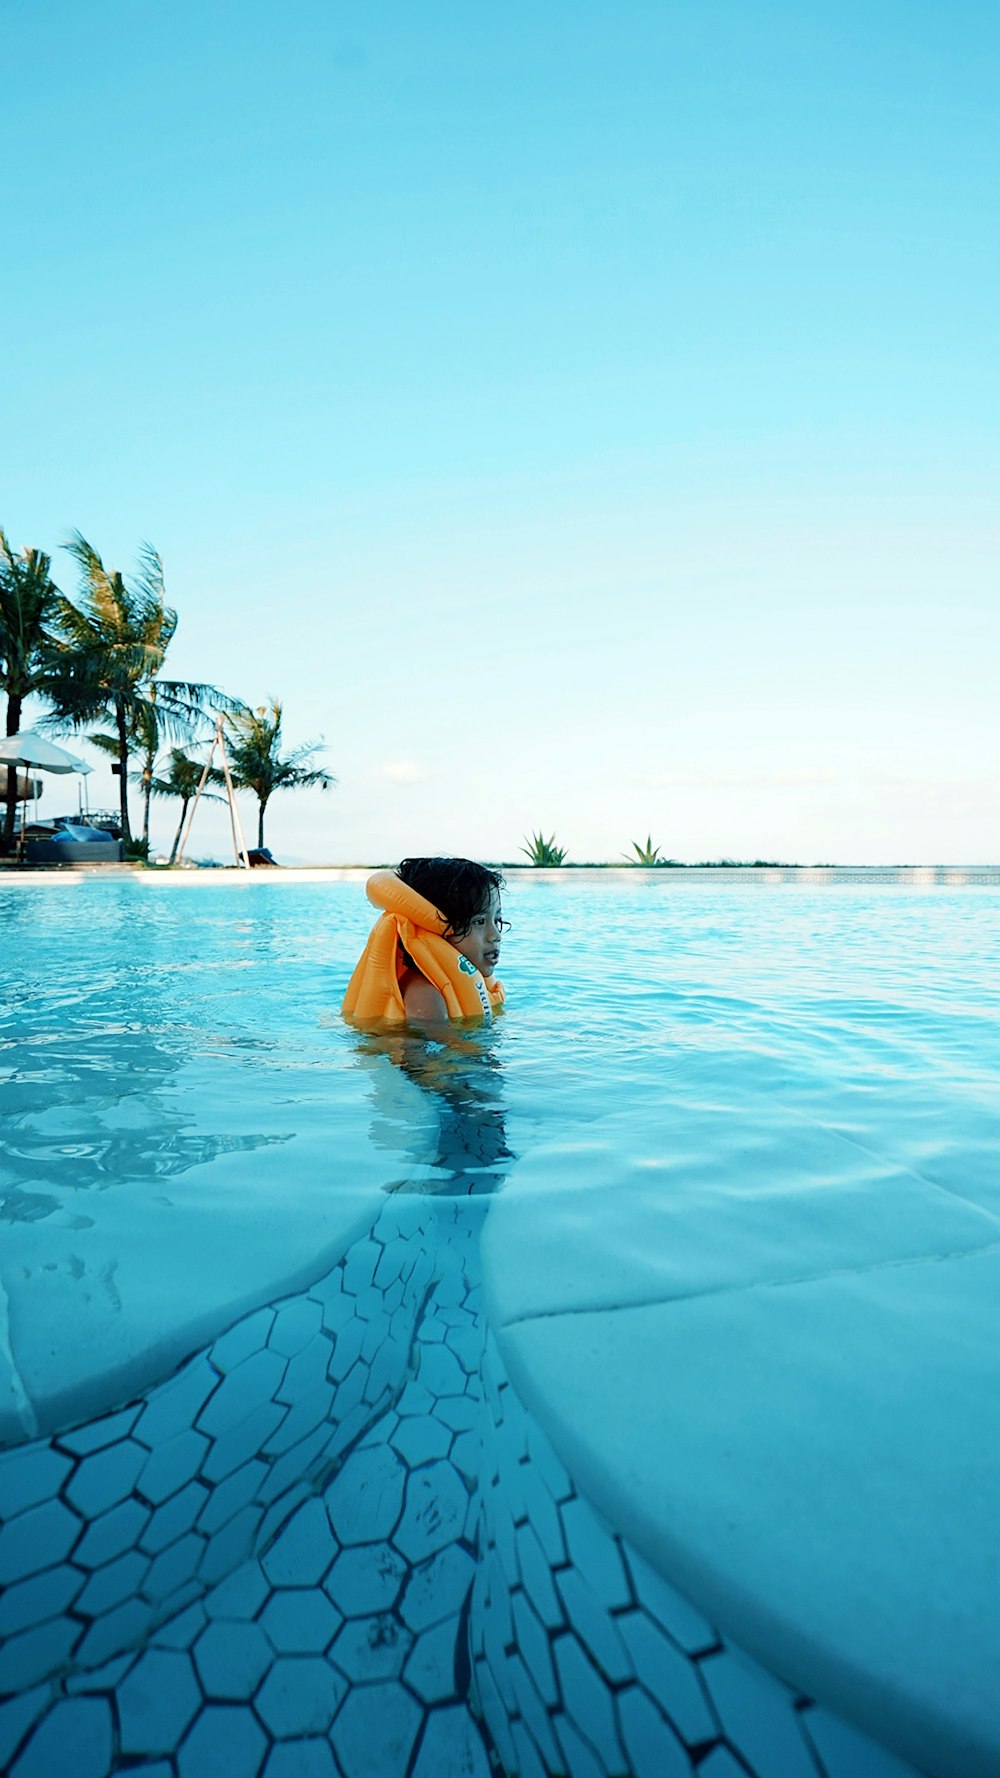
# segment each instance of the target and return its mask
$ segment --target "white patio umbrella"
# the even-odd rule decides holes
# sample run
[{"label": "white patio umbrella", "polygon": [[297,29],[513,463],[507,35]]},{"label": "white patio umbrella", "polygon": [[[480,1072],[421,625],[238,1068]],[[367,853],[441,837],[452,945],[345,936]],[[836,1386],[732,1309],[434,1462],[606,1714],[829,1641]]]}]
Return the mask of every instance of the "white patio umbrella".
[{"label": "white patio umbrella", "polygon": [[[1,768],[29,767],[33,769],[62,774],[76,773],[89,774],[92,768],[79,758],[33,731],[22,731],[0,739],[0,803],[5,802],[10,773]],[[24,839],[25,801],[22,801],[22,814],[20,852],[23,857]]]},{"label": "white patio umbrella", "polygon": [[92,768],[77,757],[33,731],[23,731],[0,739],[0,765],[30,767],[62,774],[74,772],[89,774]]}]

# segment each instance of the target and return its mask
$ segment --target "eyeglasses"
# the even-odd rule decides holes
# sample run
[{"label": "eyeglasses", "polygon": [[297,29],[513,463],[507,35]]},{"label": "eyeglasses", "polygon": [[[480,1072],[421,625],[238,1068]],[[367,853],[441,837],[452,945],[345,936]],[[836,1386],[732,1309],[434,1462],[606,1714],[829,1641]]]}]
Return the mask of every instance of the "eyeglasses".
[{"label": "eyeglasses", "polygon": [[496,929],[501,935],[510,930],[511,922],[498,916],[494,922]]}]

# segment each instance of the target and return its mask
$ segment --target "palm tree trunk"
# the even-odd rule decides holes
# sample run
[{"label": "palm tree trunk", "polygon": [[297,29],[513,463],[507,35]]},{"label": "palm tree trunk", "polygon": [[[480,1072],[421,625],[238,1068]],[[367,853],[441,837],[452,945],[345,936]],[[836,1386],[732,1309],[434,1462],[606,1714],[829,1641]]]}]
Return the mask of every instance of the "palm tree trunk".
[{"label": "palm tree trunk", "polygon": [[259,811],[257,849],[264,849],[264,821],[267,798],[259,799]]},{"label": "palm tree trunk", "polygon": [[143,783],[142,790],[144,806],[143,819],[143,842],[148,854],[150,821],[150,807],[152,790],[153,760],[148,754],[143,763]]},{"label": "palm tree trunk", "polygon": [[[17,765],[7,767],[7,775],[5,797],[6,802],[0,851],[7,854],[13,850],[14,833],[16,820],[17,792]],[[12,692],[8,695],[6,721],[6,734],[10,736],[18,732],[21,720],[23,700],[20,695]]]},{"label": "palm tree trunk", "polygon": [[120,698],[115,698],[116,724],[119,744],[118,755],[121,824],[123,845],[127,848],[133,843],[129,821],[127,797],[128,736],[124,704]]},{"label": "palm tree trunk", "polygon": [[169,864],[174,865],[191,797],[183,797],[182,802],[180,819],[169,857]]}]

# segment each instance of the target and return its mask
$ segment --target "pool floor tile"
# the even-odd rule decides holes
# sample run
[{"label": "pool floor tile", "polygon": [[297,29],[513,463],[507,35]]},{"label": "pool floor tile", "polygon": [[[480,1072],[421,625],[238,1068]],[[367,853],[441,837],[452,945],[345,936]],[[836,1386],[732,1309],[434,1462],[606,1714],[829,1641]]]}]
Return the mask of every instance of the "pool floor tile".
[{"label": "pool floor tile", "polygon": [[64,1486],[64,1497],[69,1504],[89,1519],[98,1516],[130,1495],[148,1459],[145,1449],[127,1438],[80,1460],[71,1478]]},{"label": "pool floor tile", "polygon": [[637,1685],[619,1691],[616,1700],[622,1740],[627,1757],[629,1771],[636,1778],[690,1778],[691,1762],[683,1743],[665,1722],[661,1713],[646,1693]]},{"label": "pool floor tile", "polygon": [[285,1525],[260,1562],[271,1586],[310,1586],[319,1583],[337,1554],[337,1544],[331,1530],[327,1513],[322,1502],[313,1497],[304,1502]]},{"label": "pool floor tile", "polygon": [[469,1497],[465,1484],[453,1466],[444,1461],[438,1461],[412,1472],[407,1480],[405,1506],[401,1520],[393,1535],[393,1542],[407,1560],[415,1564],[437,1553],[463,1534]]},{"label": "pool floor tile", "polygon": [[376,1446],[352,1452],[325,1493],[325,1507],[337,1538],[342,1545],[379,1542],[392,1535],[401,1512],[406,1481],[406,1469],[394,1451],[385,1446]]},{"label": "pool floor tile", "polygon": [[337,1634],[330,1650],[330,1658],[353,1684],[397,1678],[401,1672],[413,1643],[413,1634],[389,1612],[376,1617],[349,1619]]},{"label": "pool floor tile", "polygon": [[34,1732],[10,1769],[10,1778],[53,1778],[55,1774],[66,1770],[66,1750],[72,1748],[72,1778],[104,1778],[111,1760],[113,1727],[111,1710],[106,1700],[80,1698],[60,1701]]},{"label": "pool floor tile", "polygon": [[85,1568],[95,1568],[142,1544],[143,1536],[153,1516],[150,1507],[131,1496],[106,1513],[90,1521],[85,1532],[73,1550],[73,1563]]},{"label": "pool floor tile", "polygon": [[221,1385],[220,1375],[204,1353],[184,1364],[176,1374],[152,1390],[133,1429],[134,1438],[152,1450],[187,1431],[194,1425],[209,1399]]},{"label": "pool floor tile", "polygon": [[742,1656],[727,1652],[706,1657],[699,1666],[729,1742],[754,1769],[766,1768],[766,1762],[779,1763],[783,1778],[815,1778],[815,1764],[803,1739],[794,1711],[789,1707],[791,1695],[782,1691],[771,1676]]},{"label": "pool floor tile", "polygon": [[593,1748],[578,1734],[565,1716],[559,1716],[556,1720],[556,1728],[565,1759],[565,1771],[574,1778],[608,1778],[606,1767],[602,1764]]},{"label": "pool floor tile", "polygon": [[69,1618],[59,1617],[13,1635],[6,1641],[0,1662],[0,1685],[5,1693],[13,1694],[32,1687],[66,1662],[80,1640],[80,1624]]},{"label": "pool floor tile", "polygon": [[634,1677],[633,1665],[615,1619],[596,1597],[582,1575],[575,1568],[566,1568],[555,1574],[556,1585],[562,1601],[566,1618],[587,1650],[599,1671],[613,1684],[622,1683]]},{"label": "pool floor tile", "polygon": [[270,1733],[279,1740],[325,1733],[347,1689],[343,1679],[326,1660],[316,1656],[282,1656],[272,1664],[255,1698],[255,1710]]},{"label": "pool floor tile", "polygon": [[390,1442],[410,1468],[435,1459],[446,1457],[452,1442],[451,1432],[432,1414],[421,1416],[410,1416],[401,1421]]},{"label": "pool floor tile", "polygon": [[466,1709],[455,1707],[435,1709],[427,1719],[411,1778],[491,1778],[489,1761],[480,1736]]},{"label": "pool floor tile", "polygon": [[461,1621],[457,1616],[445,1619],[439,1624],[423,1633],[415,1642],[407,1657],[403,1671],[405,1681],[426,1706],[443,1703],[456,1697],[455,1667],[456,1647]]},{"label": "pool floor tile", "polygon": [[26,1690],[0,1703],[0,1770],[8,1771],[13,1754],[33,1724],[50,1702],[51,1693],[49,1685],[41,1685]]},{"label": "pool floor tile", "polygon": [[6,1522],[55,1496],[74,1466],[72,1458],[45,1443],[0,1451],[0,1521]]},{"label": "pool floor tile", "polygon": [[512,1639],[515,1634],[518,1647],[545,1705],[555,1707],[559,1701],[559,1692],[551,1652],[549,1637],[522,1590],[518,1589],[511,1598],[512,1622],[509,1635],[504,1640]]},{"label": "pool floor tile", "polygon": [[319,1334],[322,1324],[322,1308],[307,1296],[301,1296],[285,1303],[278,1309],[267,1340],[268,1348],[288,1360],[292,1360],[302,1353]]},{"label": "pool floor tile", "polygon": [[260,1614],[259,1625],[276,1651],[280,1653],[320,1654],[329,1646],[344,1620],[324,1592],[315,1587],[275,1591]]},{"label": "pool floor tile", "polygon": [[202,1704],[202,1698],[189,1655],[180,1652],[152,1648],[142,1654],[116,1689],[121,1751],[126,1754],[164,1754],[173,1752]]},{"label": "pool floor tile", "polygon": [[559,1629],[565,1622],[563,1609],[554,1585],[551,1568],[545,1558],[540,1542],[529,1521],[517,1526],[515,1534],[519,1573],[523,1579],[524,1588],[538,1616],[548,1630]]},{"label": "pool floor tile", "polygon": [[420,1705],[400,1686],[389,1683],[356,1687],[349,1692],[333,1723],[330,1733],[334,1749],[345,1778],[374,1778],[374,1774],[394,1775],[406,1773],[423,1717]]},{"label": "pool floor tile", "polygon": [[704,1616],[699,1612],[637,1553],[629,1551],[626,1557],[637,1599],[650,1615],[684,1651],[690,1654],[708,1650],[719,1641],[717,1633]]},{"label": "pool floor tile", "polygon": [[300,1351],[289,1359],[282,1382],[276,1392],[276,1398],[294,1407],[325,1386],[329,1388],[328,1368],[333,1349],[330,1337],[318,1331]]},{"label": "pool floor tile", "polygon": [[68,1609],[87,1581],[86,1574],[68,1564],[60,1564],[15,1583],[0,1594],[0,1636],[5,1636],[39,1625]]},{"label": "pool floor tile", "polygon": [[601,1682],[599,1673],[571,1630],[555,1639],[553,1653],[564,1710],[578,1729],[585,1733],[609,1773],[622,1771],[624,1762],[617,1731],[610,1692]]},{"label": "pool floor tile", "polygon": [[47,1568],[69,1555],[83,1528],[83,1520],[59,1499],[52,1499],[32,1506],[24,1512],[10,1519],[0,1527],[0,1585],[11,1584]]},{"label": "pool floor tile", "polygon": [[[140,1548],[152,1555],[158,1554],[195,1525],[209,1496],[208,1484],[201,1482],[192,1482],[148,1515],[148,1522],[137,1540]],[[127,1502],[118,1510],[123,1511],[131,1504]]]},{"label": "pool floor tile", "polygon": [[[659,1627],[645,1612],[635,1611],[621,1615],[618,1625],[637,1677],[651,1696],[657,1699],[681,1736],[690,1744],[714,1740],[720,1732],[718,1717],[712,1711],[702,1681],[710,1682],[704,1663],[699,1666],[685,1658]],[[790,1721],[789,1701],[781,1697],[777,1704],[786,1727],[794,1736],[794,1726]],[[769,1697],[763,1702],[765,1710],[772,1703]]]},{"label": "pool floor tile", "polygon": [[470,1553],[459,1545],[453,1544],[441,1550],[435,1557],[411,1571],[400,1606],[400,1614],[410,1629],[419,1633],[460,1610],[472,1584],[475,1573],[475,1563]]},{"label": "pool floor tile", "polygon": [[325,1738],[317,1737],[306,1738],[300,1737],[291,1742],[275,1743],[263,1767],[262,1778],[341,1778],[329,1743]]},{"label": "pool floor tile", "polygon": [[256,1778],[268,1746],[266,1735],[248,1708],[237,1705],[210,1704],[203,1708],[180,1748],[177,1758],[178,1778],[233,1778]]},{"label": "pool floor tile", "polygon": [[275,1311],[270,1308],[263,1308],[253,1312],[234,1324],[230,1330],[215,1341],[209,1350],[210,1362],[221,1375],[225,1375],[239,1367],[245,1360],[265,1347],[275,1318]]},{"label": "pool floor tile", "polygon": [[205,1606],[210,1618],[242,1620],[255,1617],[269,1592],[269,1586],[257,1559],[253,1558],[224,1576],[205,1598]]},{"label": "pool floor tile", "polygon": [[126,1409],[105,1415],[89,1423],[60,1434],[58,1441],[61,1448],[77,1456],[82,1456],[107,1446],[127,1437],[132,1430],[140,1411],[139,1405],[135,1404]]},{"label": "pool floor tile", "polygon": [[192,1531],[184,1535],[152,1559],[147,1568],[144,1583],[144,1591],[149,1598],[158,1601],[167,1600],[198,1571],[206,1550],[206,1540]]},{"label": "pool floor tile", "polygon": [[190,1648],[200,1634],[206,1623],[206,1610],[202,1601],[198,1600],[157,1627],[151,1639],[154,1646],[182,1649]]},{"label": "pool floor tile", "polygon": [[259,1623],[228,1620],[212,1620],[194,1643],[193,1654],[198,1676],[207,1699],[241,1701],[251,1697],[274,1658],[271,1645]]},{"label": "pool floor tile", "polygon": [[152,1568],[151,1559],[135,1550],[130,1551],[92,1572],[76,1601],[76,1609],[85,1616],[95,1618],[102,1615],[132,1595],[140,1592],[147,1574]]},{"label": "pool floor tile", "polygon": [[372,1616],[391,1609],[396,1602],[410,1569],[401,1556],[389,1546],[363,1545],[345,1549],[337,1557],[323,1582],[324,1588],[344,1617]]},{"label": "pool floor tile", "polygon": [[529,1729],[533,1744],[549,1769],[559,1766],[559,1755],[549,1714],[535,1682],[535,1675],[530,1672],[520,1651],[508,1654],[507,1673],[517,1711]]},{"label": "pool floor tile", "polygon": [[593,1594],[609,1609],[621,1608],[633,1602],[629,1581],[617,1543],[584,1499],[578,1496],[561,1506],[560,1515],[570,1560],[586,1581]]}]

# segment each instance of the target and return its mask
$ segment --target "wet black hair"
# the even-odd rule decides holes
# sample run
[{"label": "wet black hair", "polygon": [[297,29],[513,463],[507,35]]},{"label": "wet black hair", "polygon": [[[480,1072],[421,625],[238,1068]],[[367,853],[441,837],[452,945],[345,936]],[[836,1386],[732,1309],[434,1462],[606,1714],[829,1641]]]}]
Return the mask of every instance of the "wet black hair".
[{"label": "wet black hair", "polygon": [[469,932],[472,922],[488,903],[493,890],[499,893],[505,881],[499,872],[465,858],[443,857],[415,857],[404,859],[397,868],[397,876],[436,907],[448,920],[448,928],[443,936],[462,938]]}]

